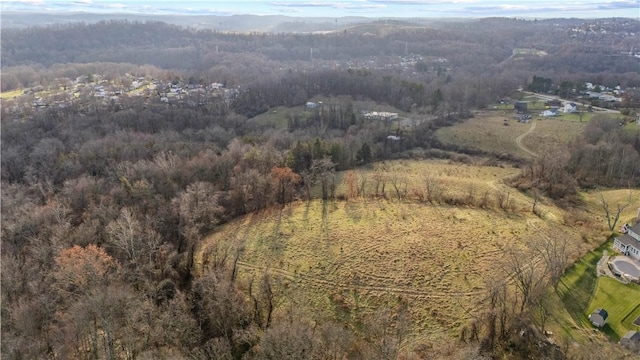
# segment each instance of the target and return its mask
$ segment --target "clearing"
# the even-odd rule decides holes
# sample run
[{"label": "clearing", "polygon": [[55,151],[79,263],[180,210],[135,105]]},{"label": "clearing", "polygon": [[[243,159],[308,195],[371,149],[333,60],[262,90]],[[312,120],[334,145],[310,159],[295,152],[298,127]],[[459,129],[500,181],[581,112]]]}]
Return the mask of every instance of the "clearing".
[{"label": "clearing", "polygon": [[584,116],[582,123],[576,114],[566,114],[553,118],[541,118],[534,116],[531,123],[522,123],[512,118],[512,109],[485,111],[477,113],[475,117],[449,127],[441,128],[436,131],[436,135],[443,144],[452,144],[462,147],[470,147],[494,154],[513,154],[520,157],[529,158],[535,157],[546,150],[565,146],[575,139],[583,130],[591,116]]},{"label": "clearing", "polygon": [[196,275],[212,264],[218,255],[239,252],[239,278],[247,284],[267,271],[275,280],[279,307],[292,306],[303,303],[320,316],[332,317],[351,316],[369,312],[382,305],[393,306],[400,301],[407,301],[417,336],[431,338],[448,334],[454,336],[457,328],[475,315],[485,297],[485,279],[506,276],[500,257],[507,248],[523,246],[530,237],[538,235],[567,238],[576,243],[582,242],[580,234],[574,229],[558,223],[554,219],[562,218],[562,210],[544,204],[545,212],[559,214],[543,220],[528,213],[530,199],[502,184],[502,179],[518,173],[519,169],[451,164],[441,161],[398,161],[378,165],[375,171],[356,171],[359,176],[369,176],[368,185],[373,183],[373,172],[377,171],[389,175],[404,174],[408,190],[418,186],[426,175],[438,179],[448,194],[467,194],[473,188],[473,196],[491,195],[498,191],[511,191],[514,211],[508,212],[476,208],[426,204],[411,200],[397,201],[392,184],[387,183],[387,199],[358,198],[354,200],[323,203],[319,200],[294,203],[282,209],[274,209],[248,215],[230,222],[203,240],[195,255]]}]

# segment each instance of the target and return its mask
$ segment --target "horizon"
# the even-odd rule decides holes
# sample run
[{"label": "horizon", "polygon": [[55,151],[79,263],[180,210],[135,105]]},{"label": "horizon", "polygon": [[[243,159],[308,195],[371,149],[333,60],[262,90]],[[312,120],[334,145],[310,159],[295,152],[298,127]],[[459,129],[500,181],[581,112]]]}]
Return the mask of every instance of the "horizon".
[{"label": "horizon", "polygon": [[640,0],[595,1],[585,0],[562,2],[546,0],[532,1],[452,0],[362,0],[324,1],[301,1],[265,0],[219,1],[215,2],[194,0],[186,1],[159,1],[137,0],[126,1],[102,0],[0,0],[0,12],[15,14],[41,13],[53,15],[78,14],[157,16],[176,15],[190,16],[275,15],[295,17],[327,17],[402,18],[462,18],[515,17],[536,19],[567,18],[640,18]]}]

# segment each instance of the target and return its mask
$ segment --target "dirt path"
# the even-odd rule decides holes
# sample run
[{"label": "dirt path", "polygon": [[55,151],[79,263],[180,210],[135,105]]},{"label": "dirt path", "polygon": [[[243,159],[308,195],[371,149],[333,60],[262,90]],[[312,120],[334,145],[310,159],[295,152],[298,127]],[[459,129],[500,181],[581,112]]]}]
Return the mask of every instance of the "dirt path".
[{"label": "dirt path", "polygon": [[530,128],[524,133],[517,137],[515,141],[518,147],[530,155],[536,158],[540,156],[523,145],[522,144],[522,139],[534,131],[536,127],[536,120],[532,120],[532,123]]},{"label": "dirt path", "polygon": [[469,291],[465,292],[452,290],[446,291],[441,290],[436,292],[422,291],[408,288],[360,283],[340,283],[304,273],[298,272],[293,272],[277,268],[260,266],[242,261],[237,262],[238,267],[251,271],[258,271],[262,272],[267,271],[271,273],[298,283],[303,283],[322,286],[337,289],[354,289],[376,293],[383,293],[400,294],[419,298],[428,299],[442,298],[449,299],[454,296],[458,296],[462,297],[483,295],[486,291],[482,290]]}]

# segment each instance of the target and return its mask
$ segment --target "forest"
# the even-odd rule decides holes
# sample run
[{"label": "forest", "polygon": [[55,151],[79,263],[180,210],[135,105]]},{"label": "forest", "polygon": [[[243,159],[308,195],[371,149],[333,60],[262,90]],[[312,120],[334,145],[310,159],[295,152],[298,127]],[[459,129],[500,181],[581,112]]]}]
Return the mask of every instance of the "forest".
[{"label": "forest", "polygon": [[[561,31],[551,31],[551,22],[487,19],[420,29],[405,29],[403,24],[383,36],[356,27],[336,34],[232,33],[189,29],[158,22],[115,21],[2,31],[2,92],[44,86],[43,93],[68,89],[60,79],[99,75],[108,83],[117,83],[131,75],[165,81],[167,88],[216,82],[235,89],[234,98],[213,97],[169,104],[143,96],[121,96],[116,104],[91,96],[37,109],[27,100],[3,98],[1,146],[2,214],[2,355],[8,359],[154,359],[158,358],[219,359],[388,359],[429,357],[429,348],[408,355],[399,348],[409,326],[402,307],[381,309],[356,319],[312,318],[313,308],[278,308],[275,293],[279,279],[266,272],[249,284],[237,278],[238,253],[222,253],[205,275],[194,275],[194,252],[203,238],[237,217],[315,198],[335,201],[341,171],[371,167],[384,160],[444,158],[456,163],[480,162],[495,166],[521,167],[520,191],[537,191],[563,204],[579,202],[578,189],[601,187],[640,187],[640,134],[625,132],[618,119],[596,116],[561,155],[531,159],[442,144],[435,135],[436,130],[471,119],[476,111],[531,85],[534,75],[553,79],[553,84],[592,82],[623,89],[640,87],[639,58],[609,55],[633,46],[628,37],[576,39],[568,29],[579,24],[564,23]],[[458,358],[535,357],[565,358],[562,353],[513,340],[523,325],[515,321],[499,328],[476,329],[458,345]],[[375,120],[363,116],[361,102],[376,103],[422,120],[405,129],[391,120]],[[324,104],[305,113],[286,110],[284,127],[257,121],[255,116],[304,106],[311,98]],[[543,50],[549,55],[510,60],[516,47]],[[389,66],[413,55],[421,57],[407,65]],[[639,22],[627,26],[638,33]]]}]

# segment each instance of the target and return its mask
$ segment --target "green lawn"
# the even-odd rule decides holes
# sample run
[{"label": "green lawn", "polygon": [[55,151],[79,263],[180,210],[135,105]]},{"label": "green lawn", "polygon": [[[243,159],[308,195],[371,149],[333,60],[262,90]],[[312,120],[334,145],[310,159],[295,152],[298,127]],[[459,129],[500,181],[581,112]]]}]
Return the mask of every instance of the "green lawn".
[{"label": "green lawn", "polygon": [[609,316],[607,322],[603,330],[612,340],[617,341],[629,330],[639,330],[632,323],[636,316],[640,315],[640,286],[636,284],[624,284],[614,279],[606,277],[602,277],[597,280],[595,293],[585,313],[587,317],[591,312],[597,308],[603,308],[608,312]]},{"label": "green lawn", "polygon": [[631,121],[625,125],[624,129],[630,133],[633,134],[640,132],[640,125],[635,121]]},{"label": "green lawn", "polygon": [[[596,276],[596,266],[604,250],[611,251],[612,239],[611,239],[581,259],[564,274],[558,289],[558,295],[564,306],[574,323],[586,329],[594,329],[588,319],[589,314],[597,308],[604,308],[609,314],[608,323],[602,330],[611,340],[617,341],[629,330],[639,330],[632,322],[640,315],[640,286],[635,284],[626,285],[612,278]],[[563,330],[573,338],[581,337],[580,333],[570,325],[569,319],[562,319],[566,314],[558,311],[556,321],[564,326]]]},{"label": "green lawn", "polygon": [[576,113],[561,113],[561,114],[557,119],[564,121],[579,122],[588,123],[596,114],[597,113],[589,112],[583,112],[582,115],[582,119],[580,118],[580,114]]},{"label": "green lawn", "polygon": [[269,128],[284,129],[288,128],[288,117],[296,115],[300,117],[301,121],[305,122],[310,113],[305,113],[305,108],[301,107],[295,107],[289,108],[281,106],[270,109],[264,113],[251,118],[249,121],[259,127]]},{"label": "green lawn", "polygon": [[[566,272],[562,278],[558,288],[558,295],[568,314],[575,324],[586,326],[591,326],[584,314],[585,310],[589,306],[597,281],[596,269],[598,260],[601,258],[603,250],[607,249],[611,242],[609,241],[598,248],[590,252],[578,261],[570,268]],[[563,326],[570,326],[571,321],[563,321],[559,318],[557,322]],[[572,328],[565,327],[565,332],[575,338],[577,334],[573,334]],[[567,314],[557,314],[561,317]]]}]

